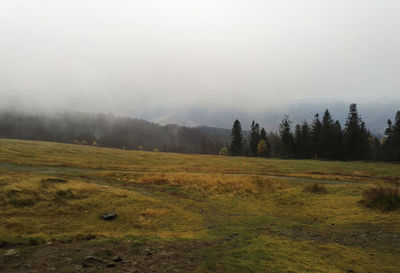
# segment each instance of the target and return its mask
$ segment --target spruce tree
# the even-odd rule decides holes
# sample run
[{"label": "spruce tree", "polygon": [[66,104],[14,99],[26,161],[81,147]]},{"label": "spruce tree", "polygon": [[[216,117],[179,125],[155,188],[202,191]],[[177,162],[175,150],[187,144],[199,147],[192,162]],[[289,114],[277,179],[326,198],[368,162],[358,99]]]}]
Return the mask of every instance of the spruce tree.
[{"label": "spruce tree", "polygon": [[314,158],[318,158],[320,156],[321,152],[321,136],[322,124],[319,118],[319,113],[315,114],[314,119],[312,125],[312,150],[313,156]]},{"label": "spruce tree", "polygon": [[396,114],[395,118],[394,123],[389,119],[387,123],[389,127],[385,130],[386,140],[382,146],[383,154],[383,158],[387,160],[394,161],[400,161],[400,109]]},{"label": "spruce tree", "polygon": [[310,158],[311,156],[312,140],[311,135],[310,128],[307,122],[305,120],[300,124],[296,125],[295,129],[294,144],[295,153],[297,158]]},{"label": "spruce tree", "polygon": [[366,130],[365,125],[358,113],[357,105],[354,103],[349,106],[349,111],[344,131],[344,148],[345,158],[351,160],[356,160],[367,159],[369,152],[368,134]]},{"label": "spruce tree", "polygon": [[329,159],[338,159],[339,155],[339,151],[341,150],[341,134],[340,124],[338,121],[334,122],[330,114],[328,109],[326,109],[322,121],[321,135],[320,144],[321,144],[320,149],[321,149],[320,154],[322,158]]},{"label": "spruce tree", "polygon": [[268,156],[271,152],[271,145],[268,139],[266,131],[264,128],[262,128],[260,134],[260,141],[263,140],[265,141],[267,148],[266,155],[264,156]]},{"label": "spruce tree", "polygon": [[303,157],[302,153],[303,155],[302,149],[303,151],[303,145],[301,137],[301,128],[300,124],[298,124],[295,126],[294,141],[294,154],[296,158],[301,158]]},{"label": "spruce tree", "polygon": [[334,132],[336,143],[335,141],[334,155],[333,159],[339,160],[343,159],[343,133],[342,128],[339,121],[337,119],[334,125]]},{"label": "spruce tree", "polygon": [[312,154],[312,136],[310,127],[306,121],[305,120],[302,122],[301,129],[301,138],[302,148],[301,152],[302,154],[302,158],[311,158]]},{"label": "spruce tree", "polygon": [[291,125],[290,127],[291,121],[289,120],[289,116],[285,116],[280,125],[279,130],[281,141],[280,153],[283,158],[288,158],[292,156],[293,150],[293,145],[294,141],[293,140],[293,136],[291,132]]},{"label": "spruce tree", "polygon": [[266,141],[267,143],[267,136],[266,132],[264,128],[262,128],[260,133],[260,137],[261,139]]},{"label": "spruce tree", "polygon": [[258,123],[254,123],[256,122],[253,120],[251,125],[251,129],[249,138],[249,144],[250,152],[252,156],[257,156],[257,147],[259,142],[261,138],[260,131],[260,127]]},{"label": "spruce tree", "polygon": [[238,119],[236,119],[233,125],[231,135],[232,139],[230,147],[230,153],[235,156],[242,155],[243,153],[243,141],[241,125]]}]

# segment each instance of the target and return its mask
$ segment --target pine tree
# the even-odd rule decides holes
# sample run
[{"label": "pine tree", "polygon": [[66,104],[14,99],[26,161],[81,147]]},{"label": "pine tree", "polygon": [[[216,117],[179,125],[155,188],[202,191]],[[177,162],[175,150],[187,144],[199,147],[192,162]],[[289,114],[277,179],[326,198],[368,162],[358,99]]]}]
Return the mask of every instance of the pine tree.
[{"label": "pine tree", "polygon": [[289,120],[289,116],[285,116],[280,125],[279,130],[281,141],[280,153],[283,158],[288,158],[292,155],[293,151],[293,142],[294,144],[293,136],[291,132],[291,125],[290,127],[291,121]]},{"label": "pine tree", "polygon": [[297,158],[310,158],[312,153],[312,141],[310,128],[307,122],[305,120],[300,124],[296,125],[295,129],[294,144],[295,148],[295,153]]},{"label": "pine tree", "polygon": [[305,120],[302,122],[301,129],[301,133],[302,153],[302,158],[311,158],[312,154],[312,136],[310,127],[306,121]]},{"label": "pine tree", "polygon": [[328,109],[326,109],[322,121],[322,125],[320,137],[321,137],[320,142],[321,146],[320,147],[320,155],[322,158],[329,159],[336,159],[337,155],[338,143],[338,138],[336,130],[336,126],[332,118]]},{"label": "pine tree", "polygon": [[262,127],[260,134],[260,141],[263,140],[266,142],[267,147],[267,151],[266,156],[269,156],[271,152],[271,144],[267,136],[266,130],[263,128]]},{"label": "pine tree", "polygon": [[267,143],[267,136],[266,132],[264,128],[262,128],[260,133],[260,137],[261,139],[266,141]]},{"label": "pine tree", "polygon": [[312,125],[312,150],[313,156],[314,158],[318,158],[321,154],[321,136],[322,124],[319,118],[319,113],[315,114],[314,119]]},{"label": "pine tree", "polygon": [[236,119],[233,125],[231,135],[232,139],[230,147],[230,153],[235,156],[242,155],[243,153],[243,141],[241,125],[238,119]]},{"label": "pine tree", "polygon": [[301,133],[301,127],[298,123],[295,127],[294,140],[294,154],[296,158],[302,158],[303,142],[302,144]]},{"label": "pine tree", "polygon": [[367,159],[369,152],[368,134],[364,123],[358,113],[357,105],[354,103],[349,106],[349,111],[344,131],[344,151],[346,159],[354,160]]},{"label": "pine tree", "polygon": [[386,140],[382,146],[383,154],[383,158],[387,160],[394,161],[400,161],[400,109],[396,114],[394,123],[389,119],[387,123],[389,127],[385,130]]},{"label": "pine tree", "polygon": [[334,125],[334,133],[336,141],[335,143],[336,147],[334,149],[334,155],[333,159],[339,160],[343,159],[343,133],[342,128],[339,121],[337,119]]},{"label": "pine tree", "polygon": [[257,146],[261,138],[260,133],[260,127],[258,123],[254,123],[256,122],[253,120],[251,125],[251,129],[249,138],[249,144],[250,152],[252,156],[257,156]]}]

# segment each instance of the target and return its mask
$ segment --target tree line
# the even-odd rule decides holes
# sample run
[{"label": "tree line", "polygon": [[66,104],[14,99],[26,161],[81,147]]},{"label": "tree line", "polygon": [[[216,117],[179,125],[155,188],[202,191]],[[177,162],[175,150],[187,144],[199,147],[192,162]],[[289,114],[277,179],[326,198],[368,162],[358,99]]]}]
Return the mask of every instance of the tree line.
[{"label": "tree line", "polygon": [[191,128],[175,125],[169,125],[163,126],[143,120],[127,117],[118,117],[111,114],[96,114],[69,112],[54,114],[28,114],[20,112],[10,111],[0,112],[0,138],[7,138],[37,140],[86,145],[91,145],[123,149],[187,153],[214,154],[218,154],[222,147],[229,142],[229,136],[220,135],[213,133],[211,129],[206,127],[202,128]]},{"label": "tree line", "polygon": [[251,124],[248,138],[243,137],[241,125],[239,120],[235,120],[232,127],[231,136],[231,143],[229,149],[224,150],[229,154],[235,156],[241,155],[248,156],[271,157],[277,157],[289,159],[316,159],[339,160],[373,160],[400,161],[400,111],[397,111],[394,121],[388,120],[384,139],[379,139],[370,132],[366,127],[365,123],[358,112],[357,105],[353,103],[350,106],[344,129],[338,120],[333,119],[328,109],[323,113],[322,120],[317,112],[311,124],[304,120],[300,124],[296,124],[293,132],[292,123],[286,115],[279,126],[279,133],[272,132],[267,134],[264,128],[260,128],[260,125],[254,121]]}]

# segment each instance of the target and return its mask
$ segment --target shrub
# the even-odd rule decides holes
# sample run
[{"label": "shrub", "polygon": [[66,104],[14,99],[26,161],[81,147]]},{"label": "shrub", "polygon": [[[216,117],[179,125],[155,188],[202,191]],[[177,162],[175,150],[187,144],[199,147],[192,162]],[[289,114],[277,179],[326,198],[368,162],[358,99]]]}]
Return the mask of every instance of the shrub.
[{"label": "shrub", "polygon": [[305,192],[315,193],[322,194],[327,192],[326,188],[323,186],[317,183],[313,183],[313,184],[305,186],[304,189]]},{"label": "shrub", "polygon": [[257,152],[258,156],[266,156],[267,154],[267,142],[263,139],[261,139],[258,144],[257,147]]},{"label": "shrub", "polygon": [[364,191],[363,195],[363,199],[361,202],[366,206],[371,208],[375,208],[385,210],[392,210],[400,208],[400,198],[398,188],[390,187],[386,187],[378,186],[380,187],[371,188]]},{"label": "shrub", "polygon": [[219,153],[219,155],[225,156],[229,155],[229,151],[227,147],[223,147]]},{"label": "shrub", "polygon": [[68,181],[64,179],[60,178],[49,178],[45,179],[42,179],[41,182],[44,183],[67,183]]}]

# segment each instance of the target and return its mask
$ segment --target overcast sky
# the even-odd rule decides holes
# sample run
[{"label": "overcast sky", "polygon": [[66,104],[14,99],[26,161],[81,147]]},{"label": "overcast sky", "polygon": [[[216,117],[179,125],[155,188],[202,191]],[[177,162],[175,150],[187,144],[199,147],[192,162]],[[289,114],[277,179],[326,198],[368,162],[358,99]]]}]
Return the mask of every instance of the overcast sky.
[{"label": "overcast sky", "polygon": [[87,111],[126,113],[151,106],[166,105],[231,107],[250,111],[267,107],[278,107],[285,102],[331,100],[356,101],[356,102],[400,99],[400,0],[394,0],[259,0],[146,0],[140,1],[62,0],[1,0],[0,7],[0,106],[14,105]]}]

